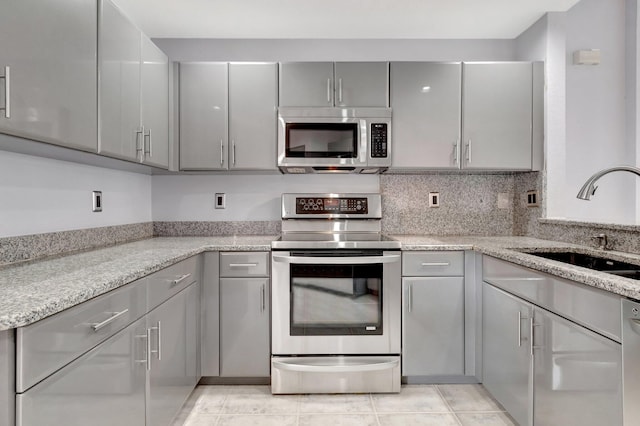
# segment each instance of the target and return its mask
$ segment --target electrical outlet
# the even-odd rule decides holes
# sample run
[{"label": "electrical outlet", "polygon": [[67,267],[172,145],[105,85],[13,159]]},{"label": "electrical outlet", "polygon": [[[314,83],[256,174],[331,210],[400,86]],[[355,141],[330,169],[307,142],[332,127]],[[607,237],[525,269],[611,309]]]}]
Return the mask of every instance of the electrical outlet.
[{"label": "electrical outlet", "polygon": [[100,191],[93,191],[92,194],[92,211],[95,212],[101,212],[102,210],[103,203],[102,202],[102,192]]},{"label": "electrical outlet", "polygon": [[225,209],[226,207],[226,194],[224,193],[215,193],[215,209]]},{"label": "electrical outlet", "polygon": [[531,190],[526,192],[526,203],[527,207],[534,207],[539,206],[539,196],[538,191],[534,190]]},{"label": "electrical outlet", "polygon": [[439,192],[430,192],[429,195],[429,200],[428,204],[430,208],[436,208],[440,206],[440,203]]}]

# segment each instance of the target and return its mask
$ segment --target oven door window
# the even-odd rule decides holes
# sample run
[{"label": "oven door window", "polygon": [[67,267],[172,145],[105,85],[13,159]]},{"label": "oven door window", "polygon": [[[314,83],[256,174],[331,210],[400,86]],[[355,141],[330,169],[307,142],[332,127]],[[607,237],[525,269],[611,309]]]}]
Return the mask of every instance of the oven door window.
[{"label": "oven door window", "polygon": [[291,264],[290,331],[291,336],[312,335],[382,335],[383,264],[372,264],[341,265],[333,264]]},{"label": "oven door window", "polygon": [[290,123],[286,125],[286,157],[302,158],[358,158],[358,127],[357,123]]}]

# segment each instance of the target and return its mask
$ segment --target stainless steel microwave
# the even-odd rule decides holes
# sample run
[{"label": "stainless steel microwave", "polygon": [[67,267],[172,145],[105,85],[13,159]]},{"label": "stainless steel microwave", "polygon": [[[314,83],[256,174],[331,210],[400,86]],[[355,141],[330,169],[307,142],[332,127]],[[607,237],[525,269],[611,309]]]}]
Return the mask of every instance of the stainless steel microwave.
[{"label": "stainless steel microwave", "polygon": [[391,164],[391,109],[385,108],[283,108],[278,110],[278,166],[283,173],[378,173],[387,169]]}]

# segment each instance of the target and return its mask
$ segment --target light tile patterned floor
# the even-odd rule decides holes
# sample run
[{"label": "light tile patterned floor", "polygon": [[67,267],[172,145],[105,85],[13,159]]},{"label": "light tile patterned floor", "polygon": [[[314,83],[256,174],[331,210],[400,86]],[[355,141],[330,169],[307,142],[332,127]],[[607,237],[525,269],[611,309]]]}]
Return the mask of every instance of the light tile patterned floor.
[{"label": "light tile patterned floor", "polygon": [[512,426],[517,425],[492,398],[481,385],[405,385],[399,394],[277,395],[271,395],[269,386],[211,386],[201,385],[196,388],[173,426],[408,426]]}]

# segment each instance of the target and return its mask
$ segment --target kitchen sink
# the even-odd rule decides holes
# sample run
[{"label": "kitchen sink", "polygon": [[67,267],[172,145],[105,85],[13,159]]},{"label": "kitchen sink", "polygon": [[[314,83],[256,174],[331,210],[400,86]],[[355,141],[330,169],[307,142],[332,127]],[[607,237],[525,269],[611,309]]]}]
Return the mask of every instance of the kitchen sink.
[{"label": "kitchen sink", "polygon": [[599,257],[581,253],[571,252],[525,252],[528,254],[545,258],[569,264],[587,268],[633,279],[640,280],[640,265]]}]

